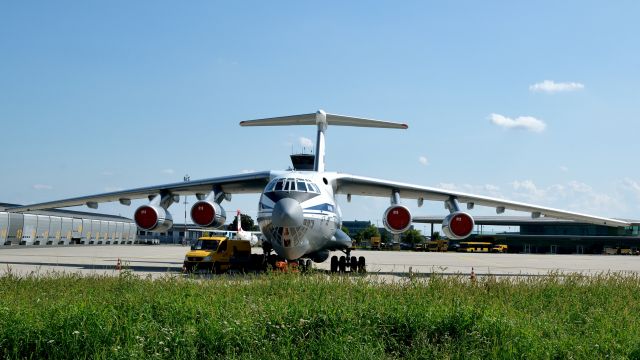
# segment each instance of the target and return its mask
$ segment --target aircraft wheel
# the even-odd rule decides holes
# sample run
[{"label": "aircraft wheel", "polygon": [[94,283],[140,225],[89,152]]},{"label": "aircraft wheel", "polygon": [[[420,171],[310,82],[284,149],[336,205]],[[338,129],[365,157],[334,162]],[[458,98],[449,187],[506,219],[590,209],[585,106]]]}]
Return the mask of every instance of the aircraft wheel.
[{"label": "aircraft wheel", "polygon": [[300,262],[300,264],[302,272],[307,272],[311,270],[312,268],[312,261],[309,259],[301,259]]},{"label": "aircraft wheel", "polygon": [[355,256],[351,256],[350,261],[350,271],[353,272],[357,271],[358,265],[358,261],[356,257]]},{"label": "aircraft wheel", "polygon": [[330,268],[330,272],[333,273],[337,272],[338,270],[338,257],[336,256],[332,256],[331,259]]},{"label": "aircraft wheel", "polygon": [[358,265],[357,267],[359,272],[364,273],[366,272],[366,261],[364,257],[362,256],[360,256],[358,260]]},{"label": "aircraft wheel", "polygon": [[344,256],[340,256],[338,266],[339,264],[339,270],[342,274],[343,273],[346,271],[346,257]]}]

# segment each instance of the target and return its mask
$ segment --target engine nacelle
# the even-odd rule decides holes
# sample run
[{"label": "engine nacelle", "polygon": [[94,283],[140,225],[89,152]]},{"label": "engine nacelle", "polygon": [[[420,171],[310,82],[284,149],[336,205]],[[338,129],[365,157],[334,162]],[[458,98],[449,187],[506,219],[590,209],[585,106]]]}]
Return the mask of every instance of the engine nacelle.
[{"label": "engine nacelle", "polygon": [[142,205],[136,209],[134,216],[134,220],[139,228],[146,231],[163,232],[171,228],[173,224],[171,214],[161,207],[156,205]]},{"label": "engine nacelle", "polygon": [[216,202],[204,199],[196,202],[191,209],[191,219],[197,226],[208,228],[219,228],[226,222],[226,213],[223,207],[222,207]]},{"label": "engine nacelle", "polygon": [[475,224],[472,216],[466,213],[462,212],[455,212],[448,215],[443,221],[442,230],[446,235],[449,239],[456,240],[461,240],[466,238],[470,235],[473,230]]},{"label": "engine nacelle", "polygon": [[392,205],[384,211],[383,222],[386,229],[393,234],[399,234],[409,229],[411,225],[412,216],[408,208],[404,206],[398,205]]}]

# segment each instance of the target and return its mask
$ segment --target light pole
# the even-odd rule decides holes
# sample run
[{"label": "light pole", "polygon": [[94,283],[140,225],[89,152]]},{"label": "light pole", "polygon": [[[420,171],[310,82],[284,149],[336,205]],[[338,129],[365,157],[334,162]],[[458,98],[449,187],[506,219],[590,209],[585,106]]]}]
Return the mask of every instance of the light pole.
[{"label": "light pole", "polygon": [[[182,239],[183,245],[187,245],[187,219],[186,221],[187,213],[187,203],[188,205],[187,199],[187,195],[185,195],[184,198],[184,224],[183,241]],[[190,181],[190,177],[187,173],[183,178],[184,182],[188,182]]]}]

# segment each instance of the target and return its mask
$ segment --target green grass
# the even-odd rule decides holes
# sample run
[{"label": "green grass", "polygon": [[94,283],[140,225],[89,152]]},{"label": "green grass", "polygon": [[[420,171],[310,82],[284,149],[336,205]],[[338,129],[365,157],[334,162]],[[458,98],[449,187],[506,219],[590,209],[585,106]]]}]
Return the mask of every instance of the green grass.
[{"label": "green grass", "polygon": [[247,278],[222,276],[203,281],[168,277],[160,280],[141,279],[125,271],[118,277],[87,277],[68,275],[49,277],[19,277],[9,274],[0,277],[0,358],[71,358],[136,359],[143,358],[190,359],[210,358],[287,359],[311,358],[332,359],[390,359],[395,358],[474,359],[497,358],[549,359],[640,358],[640,277],[618,275],[524,278],[517,280],[481,278],[473,284],[465,277],[432,277],[427,281],[410,281],[398,284],[382,284],[355,277],[317,275],[275,274]]}]

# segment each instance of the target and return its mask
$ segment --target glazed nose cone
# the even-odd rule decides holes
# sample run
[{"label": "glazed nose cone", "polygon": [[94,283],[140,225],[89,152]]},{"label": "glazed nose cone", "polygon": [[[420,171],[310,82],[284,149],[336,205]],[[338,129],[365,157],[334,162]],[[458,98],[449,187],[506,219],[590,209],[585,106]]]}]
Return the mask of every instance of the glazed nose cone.
[{"label": "glazed nose cone", "polygon": [[298,201],[290,198],[283,198],[275,204],[272,214],[272,224],[277,227],[298,227],[303,225],[303,211]]}]

